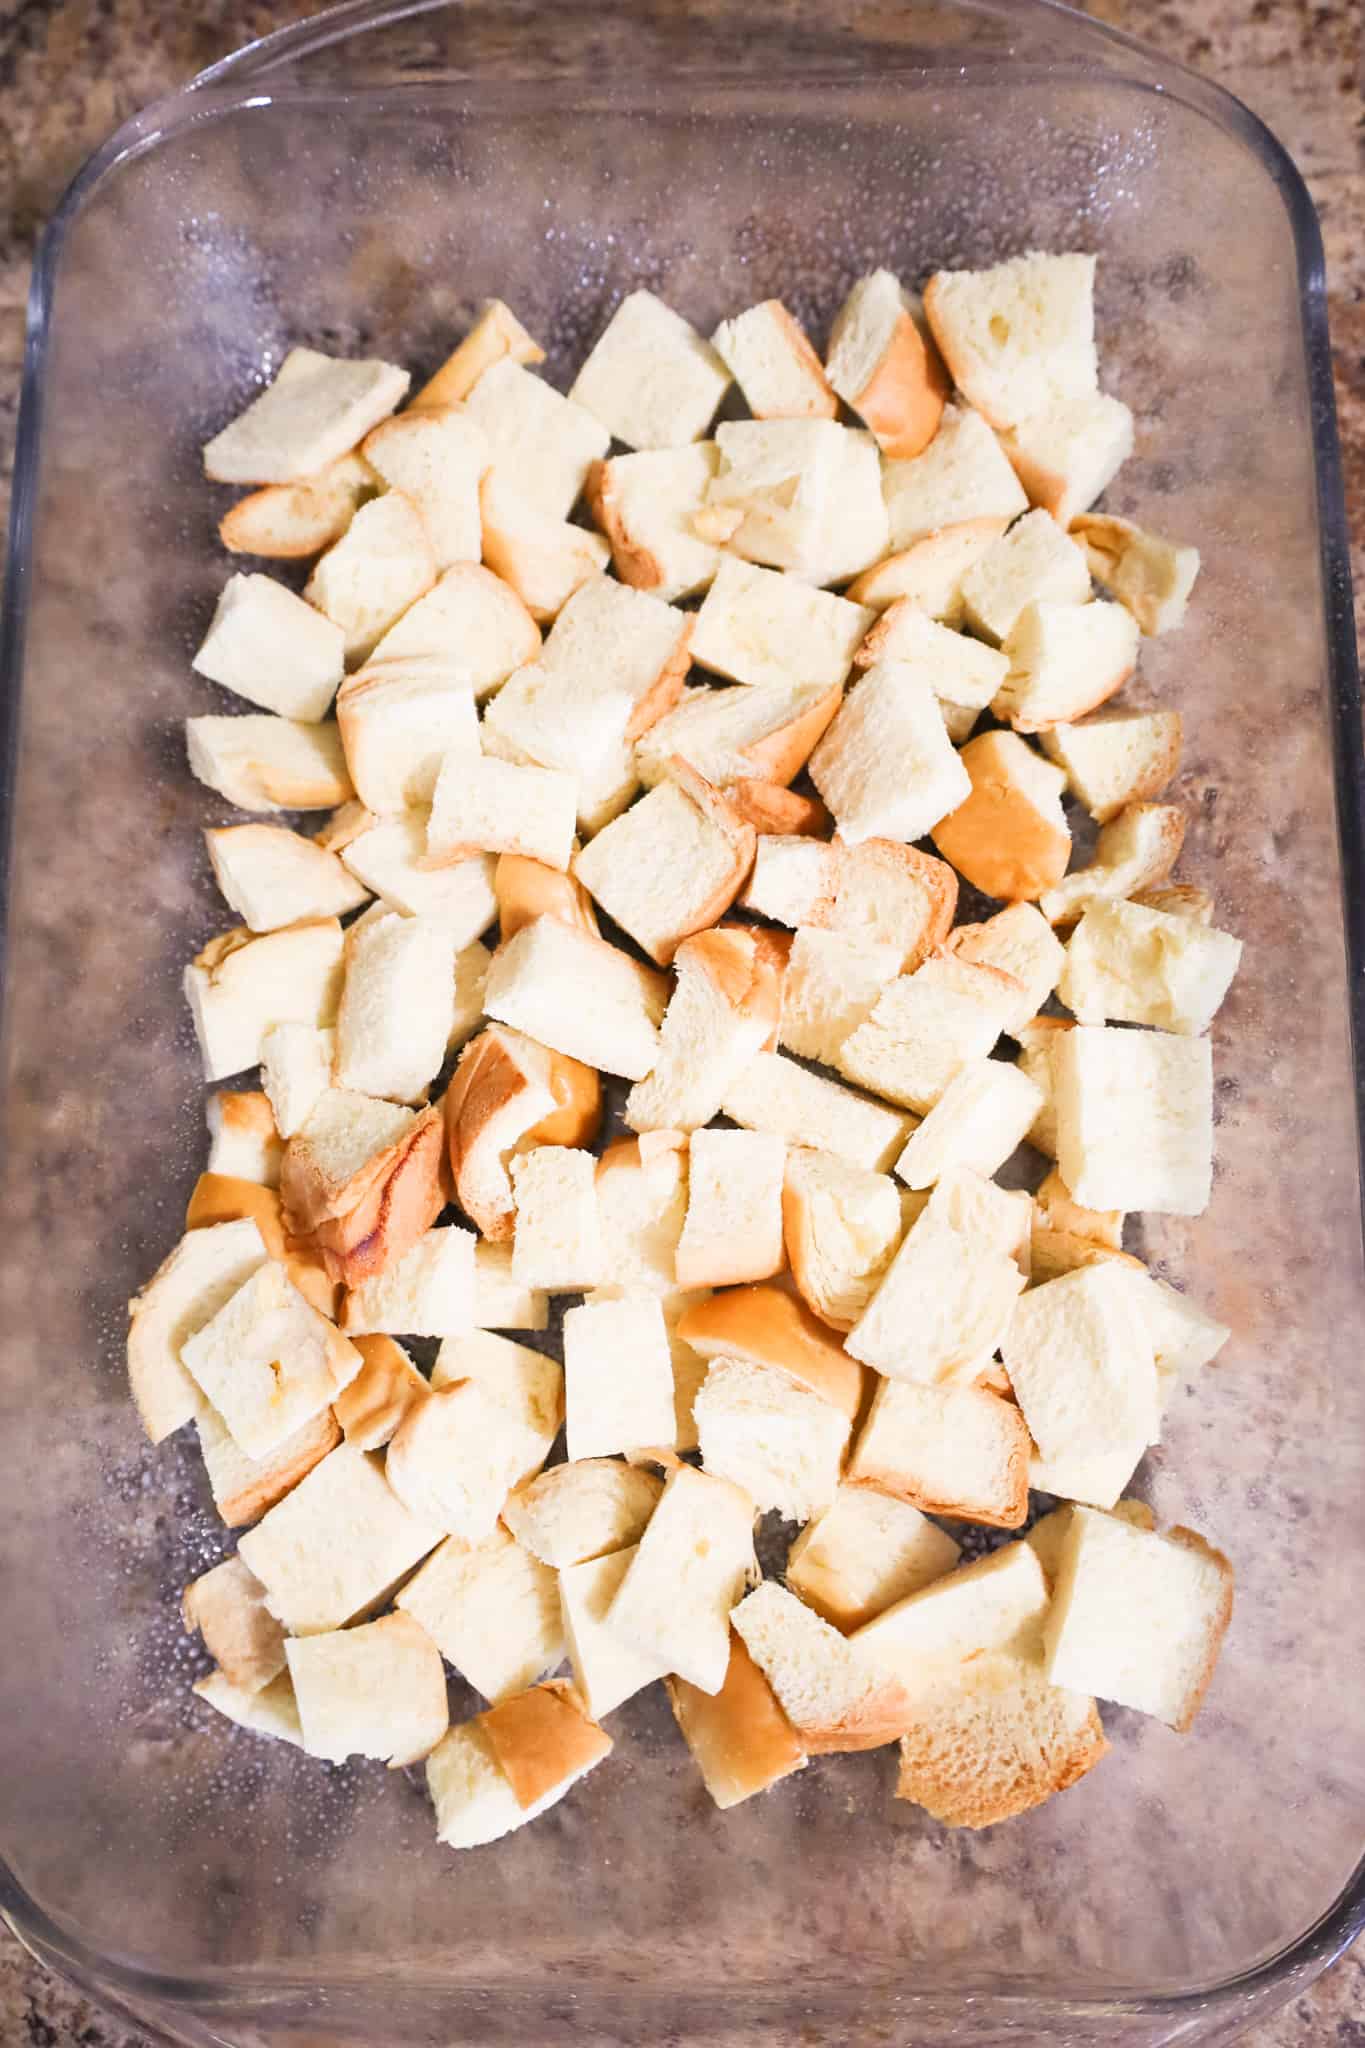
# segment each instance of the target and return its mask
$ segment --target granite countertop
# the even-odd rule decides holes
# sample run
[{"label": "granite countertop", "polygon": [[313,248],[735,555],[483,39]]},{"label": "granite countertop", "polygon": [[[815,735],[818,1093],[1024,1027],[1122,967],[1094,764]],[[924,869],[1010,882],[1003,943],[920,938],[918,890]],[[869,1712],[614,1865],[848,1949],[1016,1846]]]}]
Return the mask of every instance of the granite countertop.
[{"label": "granite countertop", "polygon": [[[81,161],[126,117],[240,44],[313,11],[287,0],[0,0],[0,514],[6,509],[23,341],[24,304],[33,238]],[[1326,251],[1338,405],[1355,570],[1357,622],[1365,625],[1365,118],[1365,34],[1359,0],[1084,0],[1090,14],[1143,37],[1165,54],[1202,70],[1246,101],[1286,143],[1309,181],[1321,218]],[[50,1978],[0,1929],[0,2048],[146,2048],[145,2038]],[[1256,2048],[1365,2048],[1365,1954],[1345,1959],[1303,1997],[1244,2038]]]}]

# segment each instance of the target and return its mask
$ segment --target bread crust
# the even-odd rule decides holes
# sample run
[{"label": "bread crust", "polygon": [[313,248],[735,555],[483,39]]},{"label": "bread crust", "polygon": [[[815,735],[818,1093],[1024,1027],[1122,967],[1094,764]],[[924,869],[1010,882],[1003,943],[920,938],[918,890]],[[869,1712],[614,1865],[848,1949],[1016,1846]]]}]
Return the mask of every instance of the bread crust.
[{"label": "bread crust", "polygon": [[756,776],[742,778],[728,786],[727,793],[734,808],[759,834],[775,836],[806,836],[827,839],[833,831],[833,819],[820,798],[795,792],[779,783]]},{"label": "bread crust", "polygon": [[1209,1627],[1205,1659],[1186,1698],[1180,1718],[1173,1725],[1178,1733],[1187,1733],[1201,1707],[1214,1673],[1224,1638],[1230,1625],[1234,1602],[1235,1576],[1233,1566],[1225,1554],[1196,1532],[1183,1525],[1175,1525],[1166,1532],[1166,1540],[1182,1548],[1199,1554],[1215,1565],[1221,1574],[1222,1590],[1218,1609]]},{"label": "bread crust", "polygon": [[723,1684],[715,1695],[708,1695],[685,1680],[669,1676],[666,1686],[674,1717],[716,1806],[723,1811],[762,1791],[806,1764],[809,1758],[768,1683],[739,1636],[732,1629],[730,1659]]},{"label": "bread crust", "polygon": [[503,301],[495,298],[486,301],[473,328],[409,403],[408,412],[448,407],[462,402],[486,369],[506,355],[516,363],[540,363],[546,355]]},{"label": "bread crust", "polygon": [[931,837],[941,853],[974,885],[987,895],[1005,901],[1035,901],[1061,880],[1071,855],[1071,836],[1063,820],[1048,819],[1009,773],[1007,758],[1001,762],[1003,734],[991,731],[969,742],[960,753],[972,781],[972,794],[934,828]]},{"label": "bread crust", "polygon": [[908,310],[902,310],[871,378],[850,403],[874,435],[883,454],[890,459],[910,459],[922,452],[935,436],[952,385],[937,348],[923,336]]},{"label": "bread crust", "polygon": [[[890,554],[855,578],[846,593],[851,600],[881,611],[900,601],[913,603],[917,609],[926,609],[926,599],[937,614],[934,598],[947,600],[941,616],[955,617],[952,589],[976,560],[1008,530],[1009,519],[1002,516],[985,516],[948,525],[920,538],[907,548]],[[873,651],[864,662],[860,651],[854,662],[863,667],[880,657]],[[958,596],[955,610],[960,613],[961,601]]]},{"label": "bread crust", "polygon": [[384,1272],[416,1244],[435,1221],[449,1196],[440,1108],[428,1105],[394,1143],[372,1157],[340,1187],[314,1162],[302,1131],[287,1143],[281,1175],[281,1196],[285,1226],[295,1251],[315,1251],[333,1279],[350,1289]]},{"label": "bread crust", "polygon": [[583,1773],[611,1752],[613,1741],[590,1717],[575,1687],[565,1679],[550,1679],[498,1704],[479,1717],[479,1724],[523,1811],[557,1790],[568,1779]]},{"label": "bread crust", "polygon": [[570,872],[557,870],[530,856],[505,852],[497,857],[493,886],[497,902],[500,939],[503,943],[522,927],[542,915],[554,916],[596,937],[601,935],[593,899]]},{"label": "bread crust", "polygon": [[677,1324],[678,1337],[706,1356],[728,1355],[780,1370],[854,1421],[863,1402],[865,1370],[847,1355],[838,1339],[806,1306],[779,1287],[758,1283],[719,1291],[687,1311]]}]

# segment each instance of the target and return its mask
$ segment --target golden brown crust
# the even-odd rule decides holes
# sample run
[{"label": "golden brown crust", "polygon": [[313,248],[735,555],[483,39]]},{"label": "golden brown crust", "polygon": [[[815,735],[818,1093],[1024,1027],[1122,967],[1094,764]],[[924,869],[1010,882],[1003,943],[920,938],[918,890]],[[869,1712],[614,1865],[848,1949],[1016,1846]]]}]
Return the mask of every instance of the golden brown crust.
[{"label": "golden brown crust", "polygon": [[613,1750],[612,1739],[588,1715],[578,1692],[568,1680],[557,1679],[529,1688],[485,1712],[477,1720],[521,1807],[526,1810],[557,1789],[568,1779],[592,1767]]},{"label": "golden brown crust", "polygon": [[364,1361],[360,1372],[336,1397],[332,1410],[345,1436],[367,1450],[380,1448],[393,1437],[411,1407],[424,1398],[425,1382],[417,1385],[409,1359],[392,1337],[380,1334],[358,1334],[349,1339]]},{"label": "golden brown crust", "polygon": [[786,785],[799,773],[840,708],[843,695],[842,685],[835,685],[781,726],[753,741],[741,750],[743,758],[751,767],[755,776],[780,785]]},{"label": "golden brown crust", "polygon": [[375,491],[378,479],[363,482],[364,465],[355,457],[346,457],[313,479],[287,484],[269,485],[251,492],[232,505],[219,522],[219,538],[228,551],[279,560],[310,559],[343,538],[359,505]]},{"label": "golden brown crust", "polygon": [[335,1320],[339,1291],[321,1258],[291,1247],[286,1239],[280,1194],[254,1181],[211,1173],[200,1174],[187,1206],[185,1228],[191,1230],[229,1221],[249,1219],[256,1223],[269,1256],[285,1265],[288,1278],[306,1300],[330,1320]]},{"label": "golden brown crust", "polygon": [[678,1337],[706,1356],[732,1356],[785,1371],[799,1383],[826,1400],[853,1421],[863,1401],[865,1369],[850,1358],[836,1336],[802,1303],[779,1287],[760,1283],[722,1290],[688,1310],[678,1323]]},{"label": "golden brown crust", "polygon": [[585,481],[584,492],[590,515],[609,543],[616,572],[622,583],[647,591],[658,588],[665,580],[665,568],[658,555],[631,536],[618,501],[612,460],[599,458],[591,464]]},{"label": "golden brown crust", "polygon": [[[930,1695],[901,1739],[900,1767],[895,1796],[919,1804],[945,1825],[981,1828],[1029,1811],[1078,1781],[1105,1756],[1109,1747],[1093,1701],[1078,1719],[1072,1717],[1064,1694],[1050,1701],[1040,1678],[1030,1672],[1024,1681],[1033,1696],[1032,1713],[1014,1715],[1006,1724],[994,1719],[981,1726],[972,1693]],[[959,1698],[962,1712],[953,1712]]]},{"label": "golden brown crust", "polygon": [[510,1180],[499,1156],[534,1125],[534,1117],[518,1132],[509,1124],[499,1131],[495,1152],[490,1156],[488,1132],[518,1096],[530,1096],[539,1084],[522,1057],[519,1035],[496,1023],[491,1023],[465,1046],[442,1103],[449,1169],[456,1198],[483,1235],[496,1242],[510,1238],[513,1232],[514,1204]]},{"label": "golden brown crust", "polygon": [[831,843],[836,855],[834,907],[831,917],[812,918],[811,922],[841,927],[840,900],[850,874],[865,876],[870,869],[913,879],[927,899],[926,917],[915,945],[902,961],[901,973],[910,973],[947,941],[955,917],[959,891],[958,876],[948,862],[899,841],[875,837],[848,848],[837,836]]},{"label": "golden brown crust", "polygon": [[1235,1573],[1229,1559],[1198,1533],[1182,1525],[1175,1525],[1166,1532],[1166,1540],[1184,1549],[1197,1553],[1213,1564],[1221,1573],[1222,1591],[1218,1609],[1209,1628],[1206,1658],[1200,1672],[1186,1699],[1181,1716],[1173,1725],[1178,1733],[1188,1732],[1201,1707],[1214,1674],[1223,1641],[1230,1625],[1234,1602]]},{"label": "golden brown crust", "polygon": [[885,457],[906,460],[923,452],[935,435],[952,386],[937,349],[924,336],[908,311],[902,310],[872,377],[851,402],[874,435]]},{"label": "golden brown crust", "polygon": [[498,856],[494,879],[494,891],[498,907],[500,942],[505,942],[526,924],[543,915],[555,917],[596,937],[601,935],[592,897],[570,872],[557,870],[529,856],[505,852]]},{"label": "golden brown crust", "polygon": [[735,900],[752,870],[757,842],[756,831],[731,803],[725,794],[700,775],[680,754],[669,758],[668,775],[700,812],[704,820],[722,835],[730,847],[731,859],[725,875],[707,897],[695,903],[683,928],[644,948],[660,966],[669,966],[683,940],[714,927]]},{"label": "golden brown crust", "polygon": [[921,537],[908,548],[888,556],[865,571],[851,583],[846,594],[851,600],[881,611],[902,599],[923,610],[925,594],[959,581],[976,559],[1009,528],[1008,517],[992,516],[957,522]]},{"label": "golden brown crust", "polygon": [[388,1269],[430,1228],[448,1198],[441,1110],[432,1105],[422,1110],[396,1141],[370,1159],[339,1188],[312,1158],[305,1133],[296,1134],[286,1146],[280,1181],[284,1220],[294,1250],[316,1252],[332,1277],[350,1289]]},{"label": "golden brown crust", "polygon": [[852,1709],[831,1722],[797,1726],[796,1731],[811,1755],[854,1752],[881,1747],[900,1738],[913,1717],[913,1703],[910,1695],[898,1681],[887,1678]]},{"label": "golden brown crust", "polygon": [[342,1441],[342,1433],[330,1408],[326,1408],[266,1459],[257,1463],[249,1476],[234,1489],[214,1498],[221,1519],[231,1528],[254,1523],[288,1494]]},{"label": "golden brown crust", "polygon": [[671,1677],[665,1682],[675,1719],[716,1806],[723,1811],[760,1792],[805,1765],[808,1757],[766,1680],[737,1633],[732,1628],[730,1658],[720,1691],[710,1696],[680,1677]]},{"label": "golden brown crust", "polygon": [[1065,823],[1043,815],[1008,772],[1008,754],[1002,762],[1002,734],[993,731],[981,735],[960,749],[960,757],[970,776],[973,791],[961,805],[933,828],[932,836],[938,849],[969,882],[990,897],[1007,901],[1035,901],[1062,879],[1071,856],[1071,838]]},{"label": "golden brown crust", "polygon": [[681,628],[670,655],[649,689],[637,700],[626,728],[625,739],[631,743],[637,741],[678,703],[690,665],[690,648],[695,628],[695,614],[679,614]]},{"label": "golden brown crust", "polygon": [[473,328],[410,402],[407,411],[441,409],[461,403],[487,368],[507,355],[517,363],[537,363],[545,360],[545,353],[501,300],[491,299],[485,303]]},{"label": "golden brown crust", "polygon": [[757,777],[741,779],[728,785],[727,793],[735,809],[760,834],[775,836],[804,836],[828,838],[833,830],[833,818],[818,797],[799,794],[779,784]]},{"label": "golden brown crust", "polygon": [[557,1106],[552,1112],[526,1132],[524,1142],[528,1145],[556,1145],[586,1149],[594,1146],[600,1129],[603,1107],[603,1094],[600,1076],[597,1070],[563,1053],[548,1049],[549,1056],[547,1081]]},{"label": "golden brown crust", "polygon": [[765,311],[780,330],[785,344],[797,362],[802,373],[817,386],[797,413],[774,415],[751,405],[755,418],[786,417],[837,418],[839,400],[828,383],[824,366],[804,330],[780,300],[768,299],[757,310]]}]

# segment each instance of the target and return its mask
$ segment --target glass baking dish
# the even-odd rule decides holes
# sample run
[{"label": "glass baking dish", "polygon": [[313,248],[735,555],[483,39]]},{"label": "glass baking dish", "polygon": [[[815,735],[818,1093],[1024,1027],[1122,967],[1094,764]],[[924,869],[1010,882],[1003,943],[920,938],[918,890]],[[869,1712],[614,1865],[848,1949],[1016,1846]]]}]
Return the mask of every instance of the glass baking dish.
[{"label": "glass baking dish", "polygon": [[[789,1],[783,8],[471,4],[348,6],[264,41],[126,126],[82,172],[45,239],[34,282],[3,643],[5,770],[10,786],[0,1408],[4,1910],[36,1953],[180,2041],[547,2042],[1152,2042],[1225,2039],[1322,1969],[1365,1920],[1364,1308],[1356,1115],[1365,959],[1361,742],[1318,232],[1303,184],[1275,140],[1231,98],[1083,18],[1030,0]],[[1190,1737],[1106,1708],[1115,1756],[1048,1809],[982,1835],[948,1833],[891,1797],[893,1756],[830,1758],[727,1817],[711,1810],[655,1688],[615,1716],[616,1756],[534,1829],[465,1857],[437,1845],[419,1774],[329,1768],[231,1729],[190,1698],[199,1652],[179,1631],[179,1588],[229,1548],[188,1443],[144,1444],[122,1378],[124,1303],[170,1246],[204,1150],[201,1083],[178,981],[183,960],[223,921],[197,833],[216,814],[183,765],[182,717],[218,706],[187,662],[225,571],[197,449],[296,341],[433,367],[488,293],[505,296],[549,347],[548,374],[563,382],[620,292],[648,284],[700,325],[777,293],[821,336],[852,278],[881,262],[909,277],[1034,246],[1097,249],[1103,376],[1138,412],[1140,441],[1110,504],[1200,546],[1206,567],[1184,632],[1144,646],[1141,688],[1185,711],[1186,877],[1208,884],[1247,958],[1218,1026],[1220,1131],[1216,1199],[1200,1220],[1151,1219],[1143,1250],[1236,1332],[1140,1475],[1162,1518],[1195,1523],[1236,1559],[1239,1609],[1209,1706]]]}]

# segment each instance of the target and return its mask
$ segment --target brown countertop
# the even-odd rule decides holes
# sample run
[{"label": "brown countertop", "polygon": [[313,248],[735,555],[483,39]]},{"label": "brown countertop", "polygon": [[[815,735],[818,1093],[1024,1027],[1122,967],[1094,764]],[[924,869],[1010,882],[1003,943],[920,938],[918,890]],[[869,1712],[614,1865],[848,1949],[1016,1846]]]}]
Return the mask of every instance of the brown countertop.
[{"label": "brown countertop", "polygon": [[[23,311],[33,237],[82,160],[126,117],[241,43],[313,11],[289,0],[0,0],[0,513],[6,508],[23,340]],[[1201,69],[1247,102],[1287,144],[1307,178],[1320,213],[1325,243],[1338,405],[1355,568],[1357,621],[1365,624],[1365,43],[1357,0],[1086,0],[1090,14],[1143,37],[1167,55]],[[144,2037],[47,1976],[0,1930],[0,2048],[146,2048]],[[1302,1998],[1244,2038],[1256,2048],[1365,2048],[1365,1955],[1345,1959]]]}]

